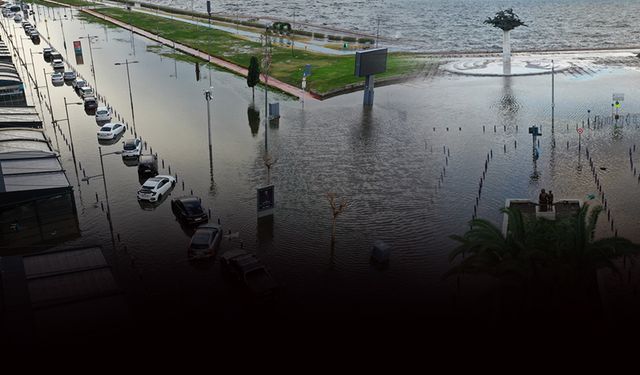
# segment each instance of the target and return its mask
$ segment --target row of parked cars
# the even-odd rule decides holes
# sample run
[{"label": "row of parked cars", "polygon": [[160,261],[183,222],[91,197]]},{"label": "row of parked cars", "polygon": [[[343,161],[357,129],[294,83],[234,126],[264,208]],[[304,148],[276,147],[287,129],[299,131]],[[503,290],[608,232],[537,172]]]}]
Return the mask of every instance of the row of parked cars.
[{"label": "row of parked cars", "polygon": [[[221,245],[223,234],[222,225],[209,222],[209,216],[203,207],[200,197],[189,195],[171,199],[171,210],[185,232],[192,235],[186,251],[190,261],[215,257]],[[143,143],[140,137],[122,141],[122,149],[119,153],[126,165],[138,167],[138,175],[141,185],[136,194],[140,207],[146,210],[154,210],[164,202],[172,192],[177,182],[175,176],[159,174],[157,156],[152,154],[143,154]],[[66,70],[61,54],[50,48],[44,48],[43,53],[45,60],[51,63],[54,71],[51,77],[52,83],[57,86],[68,83],[83,100],[87,114],[94,114],[98,126],[97,137],[100,144],[115,144],[126,134],[126,125],[120,122],[113,121],[113,114],[110,107],[98,105],[92,88],[72,70]],[[221,264],[224,273],[245,287],[254,297],[269,298],[275,295],[278,286],[267,268],[252,254],[240,248],[225,252],[220,258]]]}]

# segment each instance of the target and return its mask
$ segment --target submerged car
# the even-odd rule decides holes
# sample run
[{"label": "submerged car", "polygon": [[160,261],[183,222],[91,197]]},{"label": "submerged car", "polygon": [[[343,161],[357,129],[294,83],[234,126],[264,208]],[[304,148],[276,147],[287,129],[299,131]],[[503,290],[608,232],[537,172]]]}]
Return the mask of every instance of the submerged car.
[{"label": "submerged car", "polygon": [[98,107],[98,103],[95,97],[91,96],[88,96],[83,98],[84,105],[84,109],[88,111],[90,111],[94,110]]},{"label": "submerged car", "polygon": [[125,132],[126,128],[124,124],[118,123],[108,123],[101,127],[97,134],[98,139],[114,139]]},{"label": "submerged car", "polygon": [[92,96],[94,95],[93,90],[91,87],[87,86],[84,86],[78,89],[78,94],[83,98],[87,97]]},{"label": "submerged car", "polygon": [[77,78],[73,81],[72,82],[72,86],[76,91],[76,92],[82,87],[87,86],[87,82],[83,79],[79,78]]},{"label": "submerged car", "polygon": [[123,150],[121,154],[122,158],[135,157],[139,157],[141,153],[142,149],[142,142],[140,138],[133,139],[129,139],[123,142]]},{"label": "submerged car", "polygon": [[70,81],[76,79],[76,72],[72,71],[65,71],[63,74],[64,80],[66,81]]},{"label": "submerged car", "polygon": [[278,289],[278,285],[271,275],[268,269],[260,262],[256,256],[241,249],[235,249],[224,253],[220,258],[223,271],[232,276],[239,282],[243,284],[253,296],[264,298],[273,297],[276,293]]},{"label": "submerged car", "polygon": [[167,195],[176,184],[176,180],[173,176],[165,175],[159,175],[154,177],[147,179],[138,191],[137,196],[138,200],[147,200],[151,202],[155,202],[162,199],[162,197]]},{"label": "submerged car", "polygon": [[193,196],[184,196],[172,200],[171,205],[174,215],[181,221],[188,224],[200,224],[208,221],[208,216],[202,207],[200,198]]},{"label": "submerged car", "polygon": [[52,62],[52,66],[54,70],[64,70],[64,62],[60,59],[54,59]]},{"label": "submerged car", "polygon": [[51,81],[54,85],[57,84],[64,83],[64,81],[62,73],[56,72],[54,72],[51,76]]},{"label": "submerged car", "polygon": [[95,118],[96,116],[96,122],[104,122],[111,121],[112,117],[112,113],[109,107],[98,107],[96,111]]},{"label": "submerged car", "polygon": [[205,224],[198,227],[192,237],[188,249],[188,255],[189,259],[198,259],[213,257],[219,248],[222,236],[222,229],[220,225],[214,224]]}]

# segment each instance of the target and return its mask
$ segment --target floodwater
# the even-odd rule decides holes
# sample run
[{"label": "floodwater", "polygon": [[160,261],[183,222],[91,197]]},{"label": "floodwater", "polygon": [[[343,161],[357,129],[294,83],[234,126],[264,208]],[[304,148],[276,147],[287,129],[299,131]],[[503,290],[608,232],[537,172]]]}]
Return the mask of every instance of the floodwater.
[{"label": "floodwater", "polygon": [[[178,184],[169,198],[194,193],[228,231],[239,234],[237,239],[223,241],[222,253],[241,244],[264,262],[284,287],[281,300],[272,308],[282,317],[328,316],[333,317],[391,313],[414,314],[445,312],[450,308],[455,282],[440,279],[449,266],[447,255],[455,245],[448,237],[468,229],[487,154],[490,158],[477,215],[501,224],[500,208],[507,198],[535,198],[540,188],[553,189],[556,198],[584,198],[597,190],[583,150],[588,146],[599,172],[619,234],[639,242],[640,184],[629,167],[628,148],[640,143],[637,125],[584,131],[580,155],[575,125],[591,115],[610,115],[611,92],[625,92],[623,114],[640,112],[637,81],[640,72],[623,68],[606,68],[593,75],[556,75],[555,133],[551,134],[551,77],[487,78],[444,75],[376,89],[375,106],[363,110],[361,92],[305,103],[269,91],[269,101],[281,102],[279,125],[268,127],[268,150],[276,160],[270,179],[275,186],[276,208],[272,221],[257,221],[255,189],[268,183],[264,162],[264,90],[256,90],[255,103],[261,115],[259,129],[251,113],[252,95],[243,78],[218,70],[211,71],[213,94],[211,114],[214,165],[211,172],[208,154],[205,90],[209,85],[208,70],[202,69],[202,80],[196,82],[194,65],[160,56],[146,49],[154,44],[127,31],[60,17],[48,22],[51,42],[132,127],[126,68],[114,62],[137,61],[129,66],[137,132],[159,158],[161,173],[178,174]],[[171,212],[169,199],[153,210],[142,210],[135,197],[140,185],[135,167],[125,165],[119,155],[106,155],[104,161],[118,267],[137,285],[136,302],[168,317],[213,311],[225,317],[252,310],[236,297],[240,292],[221,276],[218,259],[195,263],[187,261],[188,237]],[[111,249],[112,238],[107,219],[96,199],[104,201],[102,180],[93,178],[89,185],[81,181],[76,193],[82,237],[64,245],[99,244]],[[67,106],[77,158],[88,176],[101,174],[95,121],[79,105]],[[324,194],[335,191],[351,204],[337,220],[336,244],[331,248],[331,212]],[[389,266],[381,269],[370,264],[370,249],[375,240],[383,240],[394,249]],[[98,36],[92,47],[97,86],[92,76],[88,46],[83,38],[84,64],[76,65],[71,42],[86,34]],[[55,119],[65,118],[64,98],[73,103],[77,98],[71,87],[50,87]],[[71,152],[65,146],[61,135],[69,136],[66,122],[56,136],[69,179],[77,184]],[[534,167],[528,126],[542,125],[541,156]],[[52,71],[39,55],[34,56],[39,83],[43,78],[42,68]],[[606,217],[601,220],[598,235],[611,235]],[[119,143],[102,147],[103,154],[121,150]],[[24,50],[40,51],[46,42],[37,47],[24,40]],[[48,112],[44,114],[48,132],[56,144]],[[36,26],[45,38],[47,34],[40,21]],[[61,23],[68,50],[65,54]],[[530,178],[535,169],[540,178]]]},{"label": "floodwater", "polygon": [[[378,33],[389,41],[384,42],[404,49],[422,51],[436,51],[501,50],[502,36],[500,31],[482,23],[486,18],[494,16],[497,11],[510,8],[529,26],[517,28],[511,35],[513,50],[528,49],[540,50],[566,48],[634,47],[640,46],[640,25],[632,21],[640,9],[640,2],[625,0],[512,0],[508,1],[482,0],[355,0],[290,0],[286,2],[276,1],[229,0],[221,2],[211,2],[213,12],[226,14],[231,17],[238,14],[251,17],[272,17],[293,22],[305,22],[315,25],[360,32],[374,36]],[[206,2],[186,0],[148,0],[148,2],[178,8],[206,12]]]}]

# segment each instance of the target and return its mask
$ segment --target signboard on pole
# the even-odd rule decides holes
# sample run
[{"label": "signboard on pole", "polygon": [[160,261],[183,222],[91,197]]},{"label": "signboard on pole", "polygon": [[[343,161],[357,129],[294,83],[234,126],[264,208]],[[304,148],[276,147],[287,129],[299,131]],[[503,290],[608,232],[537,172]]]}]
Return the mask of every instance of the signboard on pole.
[{"label": "signboard on pole", "polygon": [[613,94],[612,95],[612,101],[616,102],[624,101],[624,94],[622,93],[615,93]]},{"label": "signboard on pole", "polygon": [[306,64],[304,69],[303,76],[303,77],[307,77],[311,75],[311,64]]},{"label": "signboard on pole", "polygon": [[76,55],[82,55],[82,50],[81,41],[77,40],[79,41],[73,41],[74,51]]},{"label": "signboard on pole", "polygon": [[257,213],[259,218],[261,217],[273,215],[273,211],[275,206],[274,195],[274,185],[270,185],[266,186],[257,188]]},{"label": "signboard on pole", "polygon": [[211,14],[211,2],[208,0],[207,1],[207,12],[210,17]]},{"label": "signboard on pole", "polygon": [[582,128],[578,128],[577,131],[580,135],[581,134],[584,132],[584,129]]}]

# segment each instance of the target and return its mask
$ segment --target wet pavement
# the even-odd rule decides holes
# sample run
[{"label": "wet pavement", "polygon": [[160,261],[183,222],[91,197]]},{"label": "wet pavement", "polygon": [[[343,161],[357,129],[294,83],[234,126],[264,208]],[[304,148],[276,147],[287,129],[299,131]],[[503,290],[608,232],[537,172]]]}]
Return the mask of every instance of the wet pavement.
[{"label": "wet pavement", "polygon": [[[70,18],[48,22],[51,42],[94,88],[87,43],[83,38],[84,64],[76,65],[72,42],[87,34],[99,36],[92,46],[98,92],[128,124],[126,139],[133,135],[126,69],[113,63],[135,60],[129,67],[137,133],[147,144],[146,152],[158,153],[161,174],[177,174],[178,182],[170,197],[155,209],[142,209],[135,196],[140,185],[135,166],[128,165],[117,155],[103,156],[113,227],[114,253],[119,265],[141,288],[137,300],[138,312],[156,308],[167,318],[210,312],[231,318],[254,309],[238,297],[240,290],[222,276],[218,258],[193,264],[187,257],[188,235],[172,215],[169,199],[193,192],[225,229],[238,234],[238,239],[224,240],[221,252],[241,246],[257,255],[284,287],[280,301],[265,308],[283,317],[355,317],[380,314],[421,314],[451,311],[456,281],[440,279],[448,267],[448,253],[455,245],[449,236],[463,232],[472,216],[486,157],[489,162],[476,214],[500,224],[500,207],[506,198],[535,198],[540,188],[553,189],[556,198],[584,198],[597,190],[584,151],[587,145],[597,166],[607,168],[598,172],[619,234],[639,242],[640,185],[629,165],[629,148],[640,143],[638,124],[584,130],[580,154],[575,126],[593,115],[610,116],[611,92],[625,92],[624,114],[640,113],[637,69],[603,68],[594,75],[559,74],[555,77],[556,89],[555,133],[550,132],[550,76],[506,78],[464,77],[443,74],[403,84],[377,88],[374,108],[362,109],[362,91],[306,104],[269,91],[269,101],[280,101],[280,124],[268,127],[268,148],[276,160],[270,179],[275,186],[276,210],[272,220],[257,222],[255,188],[267,184],[264,162],[264,91],[256,89],[255,104],[260,112],[259,128],[246,79],[212,69],[213,98],[211,105],[213,168],[209,164],[207,136],[207,107],[203,91],[209,87],[208,70],[201,71],[202,79],[197,83],[193,64],[166,58],[146,50],[155,43],[125,31]],[[111,248],[112,238],[107,218],[96,198],[105,202],[102,180],[80,181],[84,169],[87,176],[101,174],[95,120],[79,106],[68,105],[69,119],[80,171],[76,177],[71,153],[62,138],[70,139],[64,121],[55,136],[48,112],[43,116],[49,135],[60,143],[61,160],[76,188],[82,237],[64,245],[97,244]],[[348,199],[351,205],[338,219],[335,246],[331,247],[331,211],[324,195],[331,190]],[[70,86],[50,87],[55,119],[66,118],[64,103],[79,100]],[[392,247],[391,263],[384,269],[370,264],[370,249],[375,240],[383,240]],[[541,156],[534,166],[528,126],[542,125]],[[52,68],[39,55],[33,55],[39,83]],[[104,154],[121,150],[121,140],[101,147]],[[601,218],[598,235],[612,235],[606,218]],[[41,51],[46,42],[36,46],[25,39],[24,51]],[[46,35],[39,21],[37,30]]]}]

